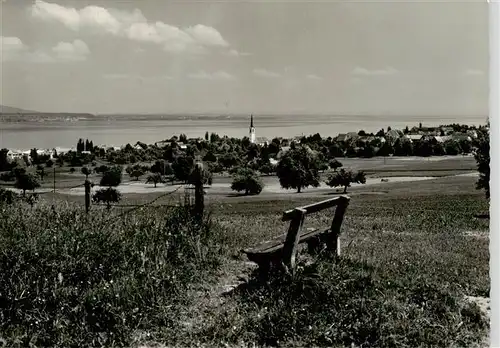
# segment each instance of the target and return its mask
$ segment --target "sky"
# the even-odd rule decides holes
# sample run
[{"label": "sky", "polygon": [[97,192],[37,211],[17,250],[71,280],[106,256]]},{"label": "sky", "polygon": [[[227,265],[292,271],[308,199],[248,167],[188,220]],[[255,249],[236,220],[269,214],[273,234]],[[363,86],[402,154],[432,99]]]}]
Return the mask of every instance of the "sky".
[{"label": "sky", "polygon": [[486,1],[341,1],[247,1],[87,0],[0,0],[1,37],[0,104],[34,110],[50,112],[127,113],[290,113],[346,115],[425,115],[464,116],[488,114],[488,8]]}]

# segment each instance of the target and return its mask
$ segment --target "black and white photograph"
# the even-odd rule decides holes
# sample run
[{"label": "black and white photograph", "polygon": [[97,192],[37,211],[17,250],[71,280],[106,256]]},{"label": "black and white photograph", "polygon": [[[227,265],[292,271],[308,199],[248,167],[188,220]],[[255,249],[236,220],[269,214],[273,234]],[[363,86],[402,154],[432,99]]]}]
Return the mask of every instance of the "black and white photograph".
[{"label": "black and white photograph", "polygon": [[493,58],[491,29],[493,4],[485,0],[361,0],[0,0],[0,347],[207,347],[490,348],[491,331],[490,202],[496,193],[490,191],[490,129],[498,126],[491,110],[495,96],[490,79]]}]

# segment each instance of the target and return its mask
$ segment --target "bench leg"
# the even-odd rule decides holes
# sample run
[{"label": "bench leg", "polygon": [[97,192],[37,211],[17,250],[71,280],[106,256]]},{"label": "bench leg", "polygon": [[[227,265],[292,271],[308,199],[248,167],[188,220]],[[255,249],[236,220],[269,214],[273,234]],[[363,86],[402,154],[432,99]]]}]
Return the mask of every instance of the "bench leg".
[{"label": "bench leg", "polygon": [[269,279],[269,275],[271,268],[271,264],[270,260],[265,260],[267,261],[262,261],[258,263],[258,276],[259,280],[263,281],[267,281]]},{"label": "bench leg", "polygon": [[311,255],[315,255],[319,253],[321,251],[323,243],[322,242],[320,238],[319,237],[317,238],[313,238],[308,241],[307,242],[308,253]]}]

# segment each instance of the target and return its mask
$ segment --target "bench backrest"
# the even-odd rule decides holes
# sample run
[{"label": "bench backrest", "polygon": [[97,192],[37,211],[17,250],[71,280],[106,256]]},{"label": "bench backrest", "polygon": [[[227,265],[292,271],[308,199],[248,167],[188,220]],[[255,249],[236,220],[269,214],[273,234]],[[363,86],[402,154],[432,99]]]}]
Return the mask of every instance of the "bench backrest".
[{"label": "bench backrest", "polygon": [[282,220],[291,222],[285,240],[283,252],[283,260],[285,264],[289,269],[293,269],[295,264],[295,255],[302,228],[306,215],[317,212],[332,207],[337,206],[330,230],[330,237],[326,240],[327,246],[330,250],[336,250],[336,254],[340,256],[340,243],[339,238],[341,225],[343,220],[344,214],[351,198],[347,196],[341,196],[285,211]]},{"label": "bench backrest", "polygon": [[337,197],[318,202],[314,203],[308,205],[285,211],[282,218],[282,221],[289,221],[293,219],[296,213],[296,209],[305,210],[306,215],[317,212],[336,206],[340,206],[348,204],[350,197],[346,196]]}]

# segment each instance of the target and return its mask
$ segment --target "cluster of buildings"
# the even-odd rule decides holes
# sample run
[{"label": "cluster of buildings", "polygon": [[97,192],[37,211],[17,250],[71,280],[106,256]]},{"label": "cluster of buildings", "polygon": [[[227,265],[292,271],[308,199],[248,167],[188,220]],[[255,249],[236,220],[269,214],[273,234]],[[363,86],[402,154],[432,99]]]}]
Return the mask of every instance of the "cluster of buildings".
[{"label": "cluster of buildings", "polygon": [[467,141],[471,142],[478,137],[477,131],[473,130],[469,130],[466,132],[454,132],[453,127],[424,127],[420,128],[414,127],[406,134],[400,130],[388,130],[383,136],[361,135],[355,132],[343,133],[338,135],[334,140],[341,142],[355,142],[360,141],[367,142],[371,142],[377,139],[382,143],[390,140],[393,142],[398,139],[402,139],[410,142],[419,141],[434,141],[438,143],[443,143],[450,140],[457,141]]}]

